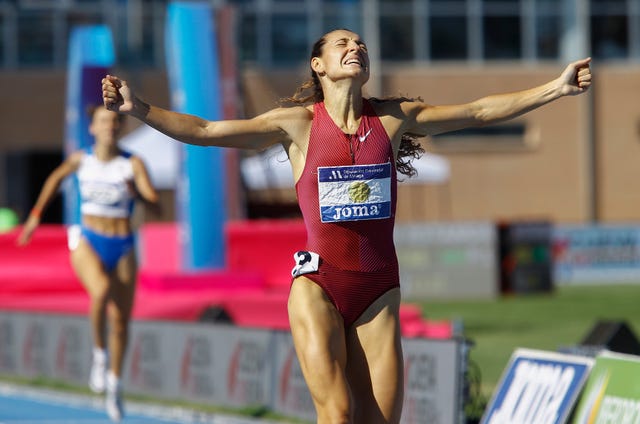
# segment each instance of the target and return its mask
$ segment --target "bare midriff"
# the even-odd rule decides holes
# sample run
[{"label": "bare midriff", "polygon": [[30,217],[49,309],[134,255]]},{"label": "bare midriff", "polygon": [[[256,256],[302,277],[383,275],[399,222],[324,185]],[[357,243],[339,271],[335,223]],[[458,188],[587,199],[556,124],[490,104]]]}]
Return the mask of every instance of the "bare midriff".
[{"label": "bare midriff", "polygon": [[97,233],[109,236],[127,236],[132,232],[130,220],[129,218],[121,218],[105,217],[89,215],[83,215],[82,220],[83,226]]}]

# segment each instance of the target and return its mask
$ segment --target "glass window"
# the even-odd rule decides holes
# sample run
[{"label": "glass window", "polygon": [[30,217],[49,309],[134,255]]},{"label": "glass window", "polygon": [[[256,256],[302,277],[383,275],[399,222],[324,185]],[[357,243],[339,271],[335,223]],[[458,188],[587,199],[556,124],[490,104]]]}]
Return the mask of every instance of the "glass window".
[{"label": "glass window", "polygon": [[559,56],[559,47],[561,36],[561,19],[557,16],[538,16],[536,20],[536,37],[537,57],[544,59],[557,59]]},{"label": "glass window", "polygon": [[354,16],[342,15],[332,15],[325,15],[323,22],[323,34],[334,30],[343,28],[350,30],[363,36],[361,26],[360,24],[361,20],[358,15]]},{"label": "glass window", "polygon": [[520,21],[518,16],[499,16],[488,16],[483,19],[484,49],[484,56],[488,59],[515,59],[521,57],[521,40]]},{"label": "glass window", "polygon": [[239,60],[244,61],[253,61],[257,60],[257,19],[255,14],[246,13],[241,15],[239,25],[239,40],[241,47],[239,55]]},{"label": "glass window", "polygon": [[431,17],[430,22],[431,33],[430,40],[431,44],[430,48],[432,58],[444,60],[451,59],[465,59],[467,56],[467,32],[466,17],[461,16],[457,17]]},{"label": "glass window", "polygon": [[380,34],[381,56],[383,60],[409,60],[413,59],[413,51],[414,47],[413,36],[413,20],[411,16],[388,16],[390,17],[380,16]]},{"label": "glass window", "polygon": [[18,46],[19,50],[18,59],[21,65],[41,65],[53,63],[53,36],[52,21],[47,12],[39,12],[23,11],[20,15],[18,21]]},{"label": "glass window", "polygon": [[626,58],[628,54],[629,43],[628,42],[628,28],[627,30],[628,21],[626,16],[593,16],[591,20],[591,36],[592,50],[594,57],[598,58],[609,59]]},{"label": "glass window", "polygon": [[155,39],[157,25],[161,24],[160,20],[164,20],[164,16],[156,16],[153,12],[155,8],[150,8],[143,12],[142,31],[142,37],[140,51],[137,52],[139,64],[149,66],[153,65],[156,59],[155,54],[155,43],[163,41]]},{"label": "glass window", "polygon": [[282,64],[287,63],[298,63],[306,59],[309,48],[307,37],[307,20],[305,15],[277,15],[273,17],[272,28],[272,35],[273,57],[274,62]]}]

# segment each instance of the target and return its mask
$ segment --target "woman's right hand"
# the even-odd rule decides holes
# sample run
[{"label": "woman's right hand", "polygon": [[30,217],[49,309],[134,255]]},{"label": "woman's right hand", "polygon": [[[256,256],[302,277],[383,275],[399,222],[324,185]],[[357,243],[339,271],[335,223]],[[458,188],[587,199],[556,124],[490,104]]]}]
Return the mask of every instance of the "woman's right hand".
[{"label": "woman's right hand", "polygon": [[40,223],[40,218],[34,215],[30,215],[29,217],[23,226],[22,230],[18,237],[17,242],[17,246],[23,246],[27,245],[30,241],[32,237],[33,233]]}]

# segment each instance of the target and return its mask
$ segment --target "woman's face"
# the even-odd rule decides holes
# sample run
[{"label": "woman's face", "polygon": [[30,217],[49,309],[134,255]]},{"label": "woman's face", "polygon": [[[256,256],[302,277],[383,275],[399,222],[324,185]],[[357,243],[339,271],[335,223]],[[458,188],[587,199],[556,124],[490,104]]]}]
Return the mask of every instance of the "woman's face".
[{"label": "woman's face", "polygon": [[110,111],[103,107],[99,107],[94,111],[89,129],[90,134],[94,136],[96,144],[111,144],[115,145],[117,142],[117,138],[122,125],[120,117],[116,112]]},{"label": "woman's face", "polygon": [[345,30],[336,30],[325,35],[325,43],[322,48],[322,54],[318,57],[313,57],[311,65],[313,70],[321,76],[326,75],[332,80],[351,78],[359,79],[363,83],[367,81],[369,77],[369,59],[367,49],[365,44],[356,33]]}]

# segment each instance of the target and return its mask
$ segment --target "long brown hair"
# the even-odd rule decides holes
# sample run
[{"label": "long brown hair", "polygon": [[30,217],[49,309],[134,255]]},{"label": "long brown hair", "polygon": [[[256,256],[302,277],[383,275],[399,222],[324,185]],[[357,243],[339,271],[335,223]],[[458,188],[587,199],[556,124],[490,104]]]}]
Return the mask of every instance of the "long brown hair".
[{"label": "long brown hair", "polygon": [[[396,168],[398,172],[409,177],[416,175],[417,171],[410,160],[419,158],[425,151],[418,141],[419,135],[404,133],[402,136],[396,160]],[[311,78],[298,87],[292,96],[282,99],[281,103],[292,103],[298,105],[305,105],[311,103],[316,103],[324,101],[324,94],[317,74],[311,68]],[[310,59],[321,56],[323,48],[326,43],[326,37],[327,33],[315,42],[311,51]],[[371,101],[379,102],[393,100],[409,100],[414,101],[420,99],[412,99],[401,97],[393,97],[384,99],[370,98]],[[310,89],[311,93],[307,93]]]}]

